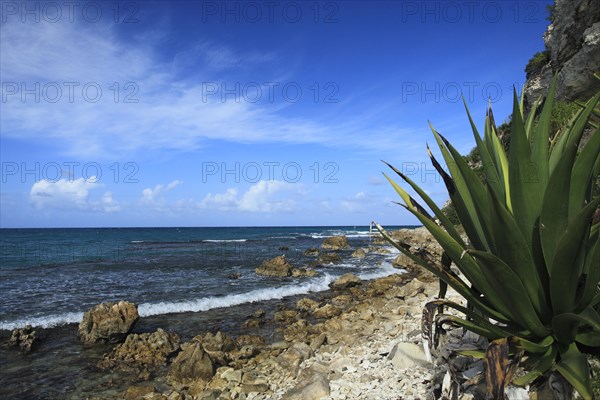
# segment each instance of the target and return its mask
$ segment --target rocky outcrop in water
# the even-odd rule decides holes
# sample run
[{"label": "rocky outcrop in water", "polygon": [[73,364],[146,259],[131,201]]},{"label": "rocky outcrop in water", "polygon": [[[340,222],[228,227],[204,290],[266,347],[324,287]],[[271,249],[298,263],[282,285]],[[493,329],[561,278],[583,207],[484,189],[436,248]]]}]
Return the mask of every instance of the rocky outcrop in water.
[{"label": "rocky outcrop in water", "polygon": [[261,265],[261,266],[255,269],[256,274],[264,276],[283,277],[288,277],[292,275],[292,265],[286,260],[285,256],[281,255],[269,260],[265,260]]},{"label": "rocky outcrop in water", "polygon": [[335,290],[347,289],[361,284],[361,279],[352,273],[348,273],[343,275],[336,280],[330,284],[330,287]]},{"label": "rocky outcrop in water", "polygon": [[39,339],[36,332],[31,325],[28,325],[23,328],[14,329],[11,334],[11,336],[8,341],[4,343],[4,346],[9,348],[14,347],[19,349],[23,353],[29,353],[32,349]]},{"label": "rocky outcrop in water", "polygon": [[125,301],[107,302],[98,305],[85,313],[82,321],[79,325],[79,336],[83,342],[92,343],[104,342],[115,343],[122,341],[131,330],[139,318],[136,304]]},{"label": "rocky outcrop in water", "polygon": [[202,381],[210,381],[214,375],[215,369],[212,361],[208,354],[204,349],[201,343],[197,341],[193,341],[182,345],[183,350],[180,352],[171,365],[168,377],[170,381],[178,383],[183,383],[201,380]]},{"label": "rocky outcrop in water", "polygon": [[529,107],[542,95],[546,94],[551,80],[554,73],[558,73],[557,100],[570,101],[577,99],[586,100],[600,89],[600,81],[593,76],[593,72],[598,72],[600,67],[600,3],[596,0],[555,0],[551,23],[544,34],[545,47],[549,52],[550,59],[547,65],[541,68],[539,72],[528,78],[525,86],[526,100]]},{"label": "rocky outcrop in water", "polygon": [[321,246],[321,248],[328,250],[344,250],[350,247],[346,236],[335,236],[333,237],[325,238]]},{"label": "rocky outcrop in water", "polygon": [[127,336],[125,342],[116,346],[110,354],[105,355],[97,366],[103,369],[122,369],[126,370],[141,367],[152,367],[166,365],[168,360],[180,349],[180,340],[177,334],[165,331],[159,328],[154,333],[131,334]]}]

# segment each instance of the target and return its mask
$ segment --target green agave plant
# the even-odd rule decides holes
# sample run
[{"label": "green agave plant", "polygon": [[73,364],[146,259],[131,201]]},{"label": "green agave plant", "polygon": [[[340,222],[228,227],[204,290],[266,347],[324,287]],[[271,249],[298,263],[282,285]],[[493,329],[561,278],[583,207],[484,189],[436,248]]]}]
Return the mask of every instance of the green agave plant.
[{"label": "green agave plant", "polygon": [[[425,192],[409,178],[387,163],[420,197],[435,217],[390,178],[384,174],[401,197],[407,210],[419,219],[439,243],[465,279],[451,271],[445,262],[438,264],[427,263],[393,240],[379,224],[375,223],[381,234],[405,255],[439,277],[440,282],[453,288],[468,301],[469,308],[442,299],[432,303],[456,309],[466,317],[445,316],[445,320],[468,329],[491,340],[507,338],[512,356],[521,360],[526,373],[512,379],[516,385],[526,385],[550,370],[556,370],[586,399],[593,398],[589,366],[579,346],[600,347],[600,317],[597,308],[600,303],[600,223],[592,223],[594,213],[600,203],[600,197],[593,197],[593,185],[600,173],[600,129],[590,121],[590,115],[600,115],[596,108],[600,93],[591,98],[572,119],[569,125],[550,140],[550,122],[555,89],[555,78],[541,112],[537,117],[538,100],[525,121],[523,117],[523,98],[519,101],[515,91],[512,119],[512,134],[509,152],[505,152],[498,138],[491,108],[486,115],[484,138],[480,136],[467,108],[467,112],[483,165],[484,178],[479,178],[452,145],[432,127],[433,134],[451,174],[446,172],[427,148],[433,164],[441,176],[468,239],[464,240],[454,226]],[[584,147],[579,146],[584,129],[591,126],[594,131]]]}]

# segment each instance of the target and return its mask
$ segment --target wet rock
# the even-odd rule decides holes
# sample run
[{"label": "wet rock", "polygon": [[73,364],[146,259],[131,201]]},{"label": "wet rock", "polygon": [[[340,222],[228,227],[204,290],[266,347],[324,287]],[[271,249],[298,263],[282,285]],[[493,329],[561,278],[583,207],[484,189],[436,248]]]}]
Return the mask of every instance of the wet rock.
[{"label": "wet rock", "polygon": [[255,335],[240,335],[236,340],[236,342],[239,348],[240,347],[250,345],[257,347],[262,347],[266,345],[265,341],[261,336]]},{"label": "wet rock", "polygon": [[280,322],[288,322],[296,320],[298,317],[298,311],[294,310],[285,310],[283,311],[279,311],[275,313],[274,317],[275,321]]},{"label": "wet rock", "polygon": [[306,312],[311,312],[318,308],[319,307],[319,303],[309,298],[304,298],[297,301],[296,306],[298,310]]},{"label": "wet rock", "polygon": [[232,280],[239,279],[241,277],[241,273],[232,273],[227,275],[227,278]]},{"label": "wet rock", "polygon": [[330,284],[330,287],[335,290],[347,289],[361,284],[361,279],[355,275],[350,273],[348,273],[343,275],[335,281]]},{"label": "wet rock", "polygon": [[169,381],[184,383],[197,380],[210,381],[214,375],[214,366],[212,361],[207,352],[205,352],[201,343],[197,341],[193,341],[183,345],[183,350],[180,352],[171,365],[168,377]]},{"label": "wet rock", "polygon": [[283,277],[288,277],[292,275],[292,267],[290,263],[286,260],[285,256],[278,256],[272,259],[264,261],[261,266],[255,269],[256,274],[264,276]]},{"label": "wet rock", "polygon": [[17,347],[23,353],[28,353],[33,349],[34,344],[38,342],[38,337],[36,332],[31,325],[28,325],[23,328],[14,329],[11,334],[10,339],[3,345],[6,347]]},{"label": "wet rock", "polygon": [[131,330],[139,318],[136,304],[125,301],[107,302],[98,305],[85,313],[82,321],[79,325],[79,334],[82,341],[90,343],[105,342],[116,343],[122,341]]},{"label": "wet rock", "polygon": [[327,252],[329,253],[323,253],[319,254],[318,258],[318,262],[322,264],[325,264],[338,263],[341,261],[341,257],[337,253],[331,252]]},{"label": "wet rock", "polygon": [[360,248],[354,251],[351,256],[355,258],[364,258],[366,255],[366,253],[364,249]]},{"label": "wet rock", "polygon": [[352,296],[346,294],[342,294],[333,298],[331,302],[333,306],[342,307],[348,304],[352,301]]},{"label": "wet rock", "polygon": [[121,364],[134,364],[146,366],[155,366],[166,365],[168,359],[179,350],[180,338],[174,333],[168,333],[159,328],[156,332],[139,334],[129,334],[124,343],[118,345],[111,353],[107,355],[98,363],[98,367],[105,369],[113,368],[122,369],[127,369],[128,366]]},{"label": "wet rock", "polygon": [[301,319],[287,326],[283,330],[283,336],[286,341],[303,341],[307,338],[308,334],[307,329],[307,323],[305,319]]},{"label": "wet rock", "polygon": [[321,246],[322,249],[331,250],[342,250],[347,249],[350,247],[347,240],[346,236],[333,236],[335,237],[325,238]]},{"label": "wet rock", "polygon": [[123,393],[123,397],[128,400],[136,400],[146,396],[147,395],[156,391],[156,389],[152,386],[131,386]]},{"label": "wet rock", "polygon": [[317,271],[316,271],[312,268],[293,268],[292,271],[292,276],[295,277],[314,277],[319,275]]},{"label": "wet rock", "polygon": [[288,251],[289,249],[289,247],[287,246],[282,246],[278,247],[278,250],[281,251]]},{"label": "wet rock", "polygon": [[306,256],[318,256],[320,253],[319,249],[315,248],[310,248],[306,250],[302,253]]}]

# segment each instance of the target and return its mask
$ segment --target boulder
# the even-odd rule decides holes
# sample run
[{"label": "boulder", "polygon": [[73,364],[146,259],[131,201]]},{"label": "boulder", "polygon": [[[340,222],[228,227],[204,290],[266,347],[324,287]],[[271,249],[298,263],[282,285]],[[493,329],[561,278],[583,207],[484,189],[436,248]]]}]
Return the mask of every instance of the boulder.
[{"label": "boulder", "polygon": [[238,347],[235,341],[225,334],[219,331],[215,334],[208,332],[204,336],[200,335],[193,338],[193,341],[201,343],[203,349],[210,357],[214,364],[218,366],[226,365],[230,361],[231,357],[230,353],[236,351]]},{"label": "boulder", "polygon": [[343,311],[337,307],[330,304],[327,304],[315,310],[313,314],[315,318],[331,318],[340,315]]},{"label": "boulder", "polygon": [[107,302],[98,305],[85,313],[82,321],[79,325],[79,335],[82,341],[89,343],[105,342],[114,343],[122,341],[131,330],[139,318],[136,304],[125,301]]},{"label": "boulder", "polygon": [[318,400],[324,397],[328,397],[330,394],[330,386],[328,380],[324,374],[313,373],[308,376],[304,377],[297,382],[296,386],[288,391],[283,397],[284,400]]},{"label": "boulder", "polygon": [[319,249],[315,248],[310,248],[306,250],[302,253],[306,256],[318,256],[320,252]]},{"label": "boulder", "polygon": [[292,275],[292,267],[290,263],[284,258],[286,257],[282,255],[269,260],[265,260],[260,267],[255,269],[256,274],[264,276],[283,277],[288,277]]},{"label": "boulder", "polygon": [[23,328],[14,329],[11,334],[10,338],[4,345],[7,347],[18,347],[22,353],[29,353],[36,342],[38,342],[37,332],[33,328],[31,325],[28,325]]},{"label": "boulder", "polygon": [[337,290],[345,289],[356,286],[361,284],[361,279],[355,275],[350,273],[348,273],[343,275],[329,285],[332,289]]},{"label": "boulder", "polygon": [[327,253],[323,253],[319,254],[318,258],[318,262],[322,264],[324,264],[337,263],[341,261],[341,257],[337,253],[333,252],[329,252]]},{"label": "boulder", "polygon": [[201,343],[197,341],[193,341],[182,345],[183,349],[174,360],[170,368],[168,379],[172,382],[186,383],[199,380],[210,381],[214,375],[214,366],[212,361],[207,352],[205,352]]},{"label": "boulder", "polygon": [[277,357],[277,361],[280,366],[285,369],[292,372],[293,376],[298,370],[300,365],[303,361],[312,357],[314,353],[310,346],[304,343],[294,343],[291,347],[286,350]]},{"label": "boulder", "polygon": [[152,333],[132,334],[128,335],[124,343],[120,344],[116,347],[98,363],[98,367],[105,369],[114,368],[124,369],[122,364],[134,364],[148,366],[157,366],[166,365],[168,359],[179,350],[180,339],[177,334],[164,331],[160,328]]},{"label": "boulder", "polygon": [[318,272],[311,268],[293,268],[292,271],[292,276],[295,277],[313,277],[318,276]]},{"label": "boulder", "polygon": [[308,312],[313,311],[319,307],[319,303],[309,298],[305,298],[298,300],[296,304],[296,308],[301,311]]},{"label": "boulder", "polygon": [[354,251],[351,256],[355,258],[364,258],[366,255],[366,253],[364,249],[360,248]]},{"label": "boulder", "polygon": [[350,247],[347,240],[346,236],[333,236],[335,237],[325,238],[321,246],[321,248],[328,250],[342,250],[347,249]]}]

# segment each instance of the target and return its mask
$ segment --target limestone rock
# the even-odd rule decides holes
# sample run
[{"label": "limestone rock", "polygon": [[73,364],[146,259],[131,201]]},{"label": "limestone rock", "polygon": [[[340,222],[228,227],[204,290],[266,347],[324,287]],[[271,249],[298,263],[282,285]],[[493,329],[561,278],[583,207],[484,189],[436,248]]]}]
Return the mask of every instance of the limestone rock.
[{"label": "limestone rock", "polygon": [[296,306],[298,310],[306,312],[311,312],[318,308],[319,307],[319,303],[311,299],[307,298],[304,298],[297,301]]},{"label": "limestone rock", "polygon": [[208,354],[204,349],[201,343],[197,341],[193,341],[182,345],[183,349],[174,360],[171,366],[168,377],[171,381],[183,383],[199,380],[210,381],[214,374],[214,366],[212,361]]},{"label": "limestone rock", "polygon": [[310,346],[304,343],[295,343],[289,348],[278,356],[277,359],[278,364],[283,368],[293,372],[297,370],[302,362],[307,359],[313,356],[314,353]]},{"label": "limestone rock", "polygon": [[429,365],[422,347],[412,343],[406,343],[400,342],[394,346],[388,356],[395,368],[400,369],[412,368],[418,366],[424,366]]},{"label": "limestone rock", "polygon": [[286,400],[317,400],[330,395],[330,383],[324,375],[315,373],[297,383],[295,387],[287,392],[282,398]]},{"label": "limestone rock", "polygon": [[290,263],[286,260],[285,256],[281,255],[269,260],[264,261],[261,266],[255,269],[256,274],[264,276],[284,277],[288,277],[292,275],[292,267]]},{"label": "limestone rock", "polygon": [[335,290],[345,289],[356,286],[361,284],[361,279],[355,275],[350,273],[348,273],[343,275],[335,281],[330,284],[330,287]]},{"label": "limestone rock", "polygon": [[309,256],[318,256],[320,252],[319,249],[315,248],[309,248],[303,252],[304,255]]},{"label": "limestone rock", "polygon": [[343,311],[337,307],[330,304],[327,304],[315,310],[313,314],[316,318],[331,318],[340,315]]},{"label": "limestone rock", "polygon": [[99,362],[98,366],[103,369],[124,367],[121,364],[133,364],[149,366],[155,366],[166,365],[168,358],[178,351],[180,339],[175,333],[168,333],[159,328],[156,332],[151,333],[135,334],[128,335],[124,343],[120,344],[109,354],[104,356],[103,360]]},{"label": "limestone rock", "polygon": [[347,249],[350,247],[347,240],[346,236],[333,236],[335,237],[325,238],[321,246],[321,248],[328,250],[342,250]]},{"label": "limestone rock", "polygon": [[364,249],[360,248],[354,251],[351,256],[355,258],[364,258],[366,255],[366,253]]},{"label": "limestone rock", "polygon": [[123,340],[133,327],[139,318],[136,304],[125,301],[107,302],[98,305],[85,313],[82,321],[79,325],[79,334],[82,341],[90,343],[105,342],[116,343]]},{"label": "limestone rock", "polygon": [[293,268],[292,271],[292,276],[295,277],[313,277],[318,276],[318,272],[313,269],[314,268]]},{"label": "limestone rock", "polygon": [[36,342],[38,342],[37,332],[33,328],[31,325],[28,325],[23,328],[14,329],[11,334],[10,338],[4,345],[7,347],[18,347],[22,353],[29,353]]},{"label": "limestone rock", "polygon": [[319,254],[318,258],[318,262],[322,264],[340,263],[341,259],[340,255],[334,252],[325,252],[327,253],[323,253]]}]

